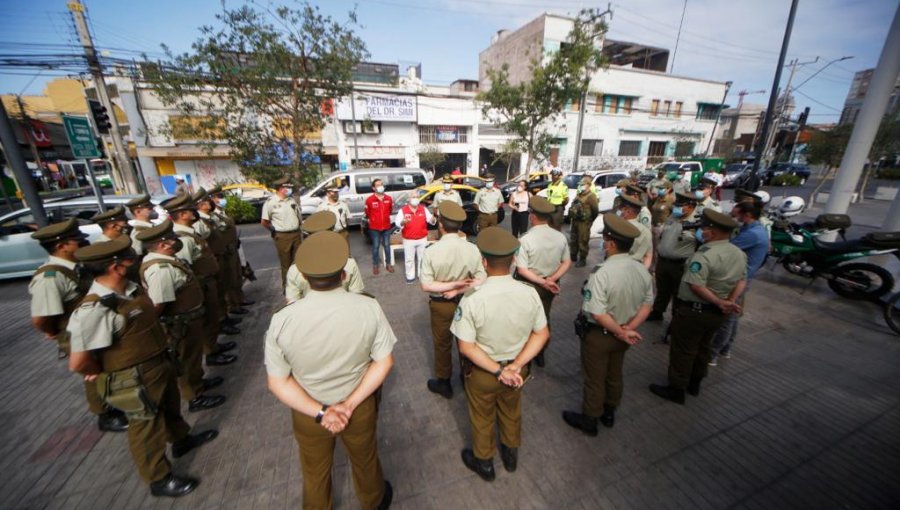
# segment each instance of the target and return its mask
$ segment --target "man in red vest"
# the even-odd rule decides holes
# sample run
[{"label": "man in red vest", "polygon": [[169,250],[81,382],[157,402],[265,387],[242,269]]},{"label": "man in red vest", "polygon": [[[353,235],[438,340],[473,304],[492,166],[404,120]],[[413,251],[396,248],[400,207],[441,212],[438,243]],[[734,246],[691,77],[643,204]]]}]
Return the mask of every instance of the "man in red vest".
[{"label": "man in red vest", "polygon": [[384,247],[385,265],[388,272],[393,272],[393,267],[388,260],[390,249],[390,235],[393,228],[391,221],[391,216],[393,205],[392,197],[385,193],[385,188],[382,179],[376,179],[371,183],[374,193],[365,200],[365,214],[368,221],[368,229],[372,242],[373,274],[378,275],[380,268],[380,248]]},{"label": "man in red vest", "polygon": [[401,236],[403,240],[405,267],[406,283],[411,284],[415,282],[418,268],[421,263],[427,243],[428,224],[434,224],[435,220],[428,208],[420,206],[418,195],[414,192],[411,193],[407,202],[397,213],[394,221],[395,225],[401,229]]}]

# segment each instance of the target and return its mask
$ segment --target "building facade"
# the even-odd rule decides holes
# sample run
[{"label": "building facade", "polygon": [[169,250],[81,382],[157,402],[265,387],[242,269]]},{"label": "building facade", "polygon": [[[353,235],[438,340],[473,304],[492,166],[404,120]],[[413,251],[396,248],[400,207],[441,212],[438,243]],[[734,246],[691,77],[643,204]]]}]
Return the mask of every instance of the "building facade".
[{"label": "building facade", "polygon": [[[861,109],[871,81],[874,72],[874,68],[856,72],[846,98],[839,122],[840,125],[855,123]],[[897,115],[900,111],[900,77],[898,77],[891,95],[889,101],[886,111],[886,115]]]}]

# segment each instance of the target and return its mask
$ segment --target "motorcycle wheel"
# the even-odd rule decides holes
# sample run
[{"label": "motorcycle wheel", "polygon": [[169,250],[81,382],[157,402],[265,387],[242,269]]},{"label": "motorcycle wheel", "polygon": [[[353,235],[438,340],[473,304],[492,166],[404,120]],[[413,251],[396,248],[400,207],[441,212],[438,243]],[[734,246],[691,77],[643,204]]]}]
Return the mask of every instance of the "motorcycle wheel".
[{"label": "motorcycle wheel", "polygon": [[896,334],[900,335],[900,291],[889,298],[885,304],[884,309],[884,317],[887,324]]},{"label": "motorcycle wheel", "polygon": [[890,272],[881,267],[866,263],[851,263],[835,267],[831,272],[833,277],[828,280],[828,285],[834,292],[843,297],[854,300],[875,300],[888,292],[894,287],[894,279]]}]

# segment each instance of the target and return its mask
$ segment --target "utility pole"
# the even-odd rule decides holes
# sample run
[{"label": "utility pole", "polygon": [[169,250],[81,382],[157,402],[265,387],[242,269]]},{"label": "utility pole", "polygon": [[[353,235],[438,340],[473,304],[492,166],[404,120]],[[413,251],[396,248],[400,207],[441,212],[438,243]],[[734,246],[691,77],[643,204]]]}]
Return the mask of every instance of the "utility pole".
[{"label": "utility pole", "polygon": [[[42,160],[37,147],[33,138],[28,132],[33,128],[30,117],[28,115],[21,97],[21,95],[17,95],[16,98],[23,124],[23,132],[32,154],[33,159],[38,171],[41,175],[41,179],[46,179]],[[44,185],[49,189],[49,183],[45,181]]]},{"label": "utility pole", "polygon": [[49,223],[41,200],[35,187],[33,180],[21,151],[4,104],[0,100],[0,143],[3,147],[6,158],[13,171],[13,173],[25,200],[25,204],[29,207],[34,218],[39,227],[44,227]]},{"label": "utility pole", "polygon": [[[867,157],[881,123],[900,70],[900,6],[898,6],[862,106],[833,184],[824,212],[830,214],[843,214],[847,211]],[[892,204],[884,223],[883,228],[887,230],[900,230],[900,192]]]},{"label": "utility pole", "polygon": [[728,81],[724,84],[726,85],[725,90],[714,124],[708,143],[705,153],[704,152],[705,157],[709,157],[710,153],[710,149],[712,145],[713,140],[715,137],[715,132],[719,123],[724,106],[726,98],[733,83],[732,81]]},{"label": "utility pole", "polygon": [[68,3],[69,9],[72,13],[76,28],[92,75],[94,80],[98,98],[101,104],[107,109],[111,126],[110,135],[115,154],[115,158],[123,179],[123,184],[127,193],[135,194],[140,191],[131,162],[128,156],[127,149],[122,138],[118,123],[112,103],[109,97],[103,71],[93,44],[84,15],[85,7],[79,0],[73,0]]},{"label": "utility pole", "polygon": [[791,71],[785,90],[781,104],[777,106],[777,114],[775,118],[776,123],[766,139],[766,143],[764,147],[763,157],[768,163],[770,149],[778,132],[778,128],[784,120],[785,112],[793,90],[791,87],[797,66],[810,65],[819,61],[819,56],[812,61],[800,63],[798,59],[794,59],[789,65],[791,67]]},{"label": "utility pole", "polygon": [[[578,170],[581,148],[584,118],[586,113],[586,106],[590,81],[594,70],[587,66],[585,80],[585,91],[581,96],[576,133],[575,150],[573,160],[572,172],[577,172]],[[609,13],[611,20],[613,15],[613,11],[611,11],[611,4],[608,4],[607,10],[597,16],[601,18]],[[605,31],[601,35],[599,48],[601,55],[605,42]]]},{"label": "utility pole", "polygon": [[681,34],[683,24],[686,12],[687,0],[684,0],[683,10],[674,49],[672,56],[671,64],[670,69],[670,74],[674,73],[674,65]]},{"label": "utility pole", "polygon": [[[773,117],[777,99],[781,75],[789,44],[793,25],[799,0],[792,0],[781,49],[775,74],[771,93],[761,136],[762,140],[767,140]],[[759,168],[763,154],[765,144],[761,144],[756,151],[755,157],[749,180],[748,188],[752,191],[758,190],[759,184]]]},{"label": "utility pole", "polygon": [[[351,88],[350,97],[353,132],[354,157],[356,161],[356,164],[359,164],[358,139],[358,133],[356,121],[355,105],[355,101],[353,89]],[[351,161],[351,168],[355,168],[355,166]],[[361,123],[360,128],[361,130]]]}]

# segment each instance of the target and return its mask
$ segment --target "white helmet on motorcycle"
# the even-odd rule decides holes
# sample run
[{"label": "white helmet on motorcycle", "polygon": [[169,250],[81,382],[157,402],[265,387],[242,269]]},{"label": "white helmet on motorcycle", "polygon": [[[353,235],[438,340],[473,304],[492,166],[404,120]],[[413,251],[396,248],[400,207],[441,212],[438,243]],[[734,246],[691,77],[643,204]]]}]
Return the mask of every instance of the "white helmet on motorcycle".
[{"label": "white helmet on motorcycle", "polygon": [[[759,190],[754,193],[756,196],[760,198],[762,204],[765,205],[769,203],[770,201],[770,196],[768,192],[761,190]],[[798,197],[794,197],[792,198],[796,198]]]},{"label": "white helmet on motorcycle", "polygon": [[777,216],[783,219],[795,216],[801,213],[805,207],[805,201],[800,197],[794,195],[783,200],[777,209]]}]

